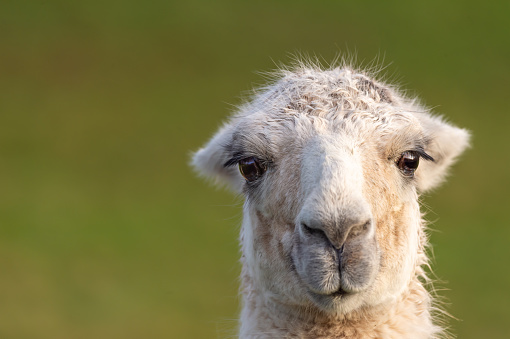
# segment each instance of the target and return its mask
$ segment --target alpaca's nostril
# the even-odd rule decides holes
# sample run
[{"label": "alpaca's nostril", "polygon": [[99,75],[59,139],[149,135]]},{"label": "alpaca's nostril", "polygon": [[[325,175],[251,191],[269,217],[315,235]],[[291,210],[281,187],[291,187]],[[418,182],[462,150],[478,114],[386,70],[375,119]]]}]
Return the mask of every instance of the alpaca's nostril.
[{"label": "alpaca's nostril", "polygon": [[338,246],[337,246],[333,243],[328,235],[324,229],[311,227],[304,223],[301,224],[301,225],[305,236],[311,239],[314,239],[330,245],[330,246],[336,250],[338,250]]},{"label": "alpaca's nostril", "polygon": [[326,237],[326,236],[323,230],[317,228],[313,228],[304,223],[302,223],[302,228],[306,234],[311,235],[318,235]]},{"label": "alpaca's nostril", "polygon": [[320,222],[319,220],[310,220],[300,223],[300,230],[301,236],[310,239],[322,240],[327,242],[334,248],[338,250],[347,242],[362,240],[371,235],[373,227],[372,226],[373,223],[371,218],[367,218],[359,220],[346,219],[338,223],[329,222],[329,223]]},{"label": "alpaca's nostril", "polygon": [[371,225],[371,220],[368,220],[368,221],[360,223],[356,225],[352,226],[352,227],[349,231],[348,236],[347,234],[347,239],[351,239],[360,235],[368,233],[370,229]]}]

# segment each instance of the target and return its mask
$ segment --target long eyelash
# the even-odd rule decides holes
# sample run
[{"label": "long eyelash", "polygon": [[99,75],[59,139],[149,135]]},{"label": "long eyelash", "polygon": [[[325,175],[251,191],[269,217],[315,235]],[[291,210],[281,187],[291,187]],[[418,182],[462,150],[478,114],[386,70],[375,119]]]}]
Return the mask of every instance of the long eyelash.
[{"label": "long eyelash", "polygon": [[[233,157],[223,164],[223,168],[224,166],[226,168],[236,166],[242,160],[250,156],[243,153],[237,153],[232,156]],[[274,164],[271,160],[264,160],[266,159],[260,157],[256,157],[259,161],[261,165],[267,168],[269,166]]]},{"label": "long eyelash", "polygon": [[223,164],[223,167],[227,168],[230,167],[234,166],[238,164],[240,160],[241,160],[247,157],[244,154],[240,153],[236,153],[232,156],[233,157]]},{"label": "long eyelash", "polygon": [[435,159],[433,157],[426,153],[422,147],[418,147],[420,148],[414,150],[419,156],[425,160],[426,160],[430,161],[435,162]]},{"label": "long eyelash", "polygon": [[[425,160],[435,162],[435,159],[431,156],[425,152],[423,147],[420,146],[413,149],[410,149],[407,151],[411,151],[416,153],[422,158]],[[395,161],[400,158],[400,157],[402,153],[400,153],[399,157],[395,158],[392,156],[388,157],[388,160],[395,159]]]}]

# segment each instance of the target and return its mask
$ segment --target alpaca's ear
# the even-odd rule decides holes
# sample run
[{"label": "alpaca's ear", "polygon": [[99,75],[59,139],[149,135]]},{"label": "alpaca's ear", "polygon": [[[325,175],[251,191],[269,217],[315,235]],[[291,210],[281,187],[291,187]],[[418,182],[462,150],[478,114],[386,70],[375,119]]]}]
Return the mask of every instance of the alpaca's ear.
[{"label": "alpaca's ear", "polygon": [[228,145],[230,145],[232,141],[234,129],[231,124],[226,124],[221,128],[205,146],[193,154],[191,165],[202,175],[213,180],[216,184],[225,185],[237,192],[241,191],[244,180],[240,174],[236,166],[225,167],[224,165],[229,159]]},{"label": "alpaca's ear", "polygon": [[467,130],[459,128],[445,122],[439,117],[432,116],[427,114],[416,114],[429,141],[425,150],[427,154],[433,157],[435,161],[424,161],[420,162],[420,166],[415,175],[419,190],[423,192],[438,187],[446,177],[449,167],[454,163],[457,158],[469,145],[470,134]]}]

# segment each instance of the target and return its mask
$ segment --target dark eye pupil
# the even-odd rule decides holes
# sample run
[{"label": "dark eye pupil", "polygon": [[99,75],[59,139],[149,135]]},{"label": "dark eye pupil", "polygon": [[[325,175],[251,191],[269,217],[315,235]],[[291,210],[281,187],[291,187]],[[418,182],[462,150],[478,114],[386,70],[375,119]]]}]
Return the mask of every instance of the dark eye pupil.
[{"label": "dark eye pupil", "polygon": [[250,182],[254,181],[257,179],[264,173],[265,169],[259,162],[256,158],[252,157],[247,158],[243,159],[239,162],[239,168],[240,172],[247,181]]},{"label": "dark eye pupil", "polygon": [[401,171],[407,176],[413,176],[419,164],[419,156],[416,152],[412,151],[407,151],[402,154],[397,163],[398,166]]},{"label": "dark eye pupil", "polygon": [[414,158],[415,157],[411,158],[404,158],[404,163],[406,167],[412,169],[416,169],[418,166],[419,161],[418,158]]}]

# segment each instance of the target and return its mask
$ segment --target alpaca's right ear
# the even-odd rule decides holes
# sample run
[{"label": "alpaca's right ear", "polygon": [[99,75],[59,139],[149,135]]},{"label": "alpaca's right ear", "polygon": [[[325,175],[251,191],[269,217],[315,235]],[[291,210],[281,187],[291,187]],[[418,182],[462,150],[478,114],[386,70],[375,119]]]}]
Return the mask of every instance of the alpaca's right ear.
[{"label": "alpaca's right ear", "polygon": [[425,192],[438,186],[444,180],[448,170],[458,157],[469,145],[470,134],[467,130],[456,127],[444,121],[441,117],[433,116],[426,114],[416,114],[429,140],[428,144],[424,149],[435,161],[425,161],[420,163],[420,167],[415,175],[418,187],[421,192]]},{"label": "alpaca's right ear", "polygon": [[228,151],[228,145],[230,145],[232,141],[234,129],[231,124],[226,124],[221,128],[205,146],[194,153],[191,164],[199,174],[211,179],[217,184],[223,185],[225,184],[230,188],[237,192],[241,191],[244,181],[243,177],[241,176],[237,167],[233,166],[225,167],[224,165],[229,159],[230,155]]}]

